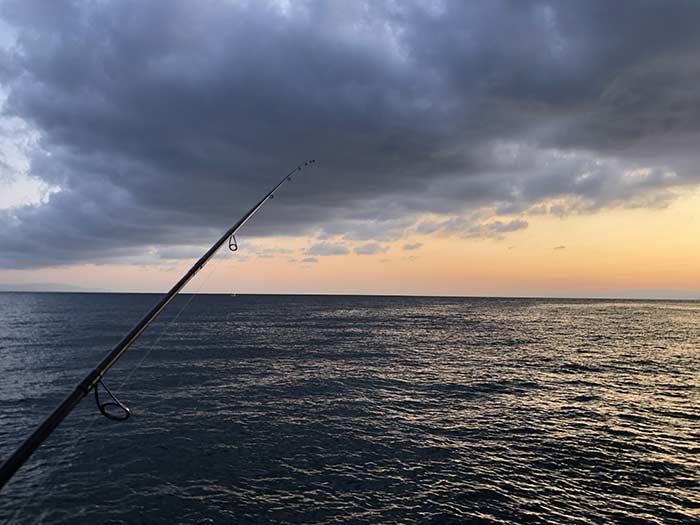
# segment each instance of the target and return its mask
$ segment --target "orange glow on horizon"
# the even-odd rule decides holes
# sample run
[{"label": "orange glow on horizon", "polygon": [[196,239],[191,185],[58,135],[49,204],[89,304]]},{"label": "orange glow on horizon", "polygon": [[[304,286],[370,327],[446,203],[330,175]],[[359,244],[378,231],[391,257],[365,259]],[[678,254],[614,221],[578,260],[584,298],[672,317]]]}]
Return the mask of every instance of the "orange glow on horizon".
[{"label": "orange glow on horizon", "polygon": [[[317,263],[302,263],[303,249],[314,242],[308,238],[281,238],[264,240],[264,245],[291,251],[258,258],[245,250],[248,240],[243,234],[240,252],[215,259],[188,286],[186,291],[233,293],[283,293],[449,295],[503,296],[589,294],[630,290],[700,290],[700,222],[696,219],[700,205],[700,191],[687,192],[665,209],[616,209],[559,218],[548,215],[528,216],[529,228],[505,234],[502,239],[465,239],[454,236],[414,235],[386,245],[387,252],[368,255],[319,256]],[[0,270],[0,283],[60,283],[92,290],[165,292],[191,264],[190,259],[155,265],[86,265],[35,270]],[[413,243],[423,243],[418,250],[406,251],[401,246]]]}]

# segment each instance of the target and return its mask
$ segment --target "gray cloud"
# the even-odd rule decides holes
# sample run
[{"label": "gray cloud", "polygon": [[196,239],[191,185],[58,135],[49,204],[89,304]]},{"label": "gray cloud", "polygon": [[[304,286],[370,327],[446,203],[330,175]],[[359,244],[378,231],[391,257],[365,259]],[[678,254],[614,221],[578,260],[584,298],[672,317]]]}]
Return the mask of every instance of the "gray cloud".
[{"label": "gray cloud", "polygon": [[306,257],[301,260],[302,263],[316,263],[318,262],[318,258],[314,257]]},{"label": "gray cloud", "polygon": [[[689,1],[548,2],[544,1],[347,2],[301,1],[284,10],[276,2],[48,2],[10,0],[0,4],[0,16],[13,30],[17,43],[0,51],[0,84],[7,97],[1,114],[35,138],[26,148],[29,175],[61,189],[42,204],[0,211],[0,267],[24,267],[129,260],[154,246],[167,245],[171,255],[213,239],[289,168],[307,157],[317,157],[317,168],[300,174],[245,231],[250,236],[301,234],[375,242],[400,238],[426,212],[449,218],[432,226],[466,236],[499,236],[527,226],[528,213],[590,213],[607,206],[661,207],[674,198],[673,188],[698,183],[699,93],[700,3]],[[474,219],[471,214],[485,206],[493,216]]]},{"label": "gray cloud", "polygon": [[423,243],[412,243],[408,244],[404,244],[402,247],[403,250],[410,251],[420,249],[423,245]]},{"label": "gray cloud", "polygon": [[371,255],[388,252],[388,247],[382,245],[379,243],[374,242],[361,245],[354,248],[354,253],[358,255]]},{"label": "gray cloud", "polygon": [[340,255],[345,255],[350,253],[350,251],[344,244],[340,243],[323,242],[314,244],[307,249],[304,253],[311,255],[323,256]]},{"label": "gray cloud", "polygon": [[499,220],[494,220],[486,222],[481,222],[476,218],[456,217],[442,221],[428,220],[418,224],[416,228],[416,233],[427,234],[460,235],[466,238],[500,238],[504,234],[521,230],[527,228],[529,224],[526,220],[520,219],[514,219],[505,221]]},{"label": "gray cloud", "polygon": [[503,234],[513,232],[527,228],[529,224],[527,221],[518,219],[507,221],[502,221],[498,220],[474,226],[466,230],[464,237],[501,237]]}]

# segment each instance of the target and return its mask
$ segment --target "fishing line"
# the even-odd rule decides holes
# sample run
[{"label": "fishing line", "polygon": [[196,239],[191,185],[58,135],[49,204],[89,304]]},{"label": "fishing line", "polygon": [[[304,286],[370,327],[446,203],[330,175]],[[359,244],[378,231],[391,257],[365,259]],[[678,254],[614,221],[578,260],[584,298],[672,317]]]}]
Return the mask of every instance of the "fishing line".
[{"label": "fishing line", "polygon": [[[115,396],[101,378],[95,386],[94,390],[95,394],[95,400],[98,408],[102,415],[109,419],[117,421],[124,421],[129,418],[131,414],[130,409]],[[190,305],[195,297],[213,274],[213,269],[210,267],[205,278],[194,292],[190,293],[188,301],[182,306],[174,317],[169,320],[160,332],[155,341],[146,347],[144,355],[138,363],[130,371],[118,387],[121,390],[128,382],[133,375],[143,364],[157,346],[161,339],[169,330],[171,325],[178,320],[180,316]],[[112,401],[101,403],[99,397],[100,386],[103,388]],[[116,415],[108,411],[106,407],[117,407],[122,411],[121,415]]]},{"label": "fishing line", "polygon": [[[11,478],[78,404],[95,388],[104,387],[103,378],[131,346],[172,301],[177,295],[207,264],[220,248],[228,241],[230,250],[237,249],[235,235],[274,195],[285,183],[292,180],[292,175],[314,164],[316,160],[309,160],[297,166],[288,173],[213,244],[151,309],[91,371],[73,389],[63,401],[31,432],[14,452],[8,456],[0,466],[0,489],[6,485]],[[119,402],[115,396],[105,389],[112,401],[105,403],[99,403],[99,392],[97,396],[98,406],[103,414],[107,406],[117,407],[125,411],[124,419],[128,416],[124,405]],[[192,295],[185,306],[186,308],[194,297]],[[127,379],[134,373],[132,369]]]},{"label": "fishing line", "polygon": [[[145,361],[160,340],[170,327],[191,304],[195,297],[209,280],[217,269],[210,267],[207,274],[198,287],[196,291],[192,293],[186,303],[166,325],[155,340],[149,347],[145,354],[138,364],[131,370],[124,380],[120,383],[118,388],[121,389],[126,385],[134,373]],[[84,438],[100,418],[93,418],[91,422],[80,432],[66,451],[66,456],[70,456],[74,452],[78,445],[84,442]],[[37,503],[38,509],[55,494],[57,488],[57,484],[52,484],[49,490],[41,497]],[[35,501],[28,498],[24,503],[11,517],[12,523],[16,520],[19,514],[26,508],[30,501]],[[111,392],[105,384],[100,381],[102,386],[114,401],[116,403],[121,404]],[[46,509],[41,511],[35,523],[45,518],[46,514],[52,509]],[[109,419],[118,420],[126,420],[128,417],[121,418],[108,415],[101,409],[99,410]],[[97,390],[98,386],[96,385],[95,389],[97,397]],[[123,410],[129,411],[125,405]],[[101,406],[98,401],[98,408]]]},{"label": "fishing line", "polygon": [[[177,321],[182,313],[190,306],[194,299],[218,270],[221,265],[217,265],[217,259],[214,257],[211,263],[207,265],[207,274],[201,282],[195,291],[190,294],[190,297],[186,303],[178,312],[166,325],[155,340],[150,346],[142,358],[119,385],[120,390],[127,385],[133,375],[144,363],[164,335],[168,332],[171,325]],[[232,253],[238,251],[239,247],[234,234],[229,240],[229,249]],[[109,416],[105,416],[111,419],[116,419]]]},{"label": "fishing line", "polygon": [[209,271],[198,287],[197,290],[191,293],[189,299],[173,318],[169,321],[153,343],[149,347],[143,357],[129,373],[119,386],[120,390],[126,385],[133,375],[142,365],[156,347],[159,342],[166,332],[168,332],[171,325],[178,320],[180,316],[190,305],[194,299],[216,271],[215,264],[209,265]]}]

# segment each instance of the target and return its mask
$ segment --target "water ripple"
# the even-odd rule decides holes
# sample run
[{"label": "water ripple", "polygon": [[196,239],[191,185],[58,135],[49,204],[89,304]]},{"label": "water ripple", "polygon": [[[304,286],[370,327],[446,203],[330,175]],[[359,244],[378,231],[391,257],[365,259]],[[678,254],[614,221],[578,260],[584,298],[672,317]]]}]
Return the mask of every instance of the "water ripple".
[{"label": "water ripple", "polygon": [[[694,523],[700,522],[700,303],[676,302],[333,297],[198,296],[176,322],[169,324],[178,303],[159,320],[108,376],[109,383],[132,409],[134,417],[120,425],[99,417],[91,401],[84,401],[19,473],[0,498],[0,518],[21,523],[357,523],[380,522],[425,523]],[[154,295],[0,294],[0,454],[6,455],[155,300]],[[153,351],[124,387],[120,387],[149,348]]]}]

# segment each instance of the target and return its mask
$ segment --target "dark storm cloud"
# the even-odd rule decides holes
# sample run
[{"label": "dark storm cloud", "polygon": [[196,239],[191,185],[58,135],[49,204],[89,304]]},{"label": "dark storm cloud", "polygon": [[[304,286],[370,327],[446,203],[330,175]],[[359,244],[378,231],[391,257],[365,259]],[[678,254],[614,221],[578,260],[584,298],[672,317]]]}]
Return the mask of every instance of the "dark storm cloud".
[{"label": "dark storm cloud", "polygon": [[203,2],[38,2],[23,0],[0,3],[2,19],[16,31],[17,43],[0,53],[0,81],[7,96],[3,114],[25,120],[41,137],[30,153],[30,174],[62,189],[42,205],[5,210],[0,217],[0,267],[25,267],[127,259],[154,245],[171,247],[170,254],[211,239],[292,166],[308,157],[318,157],[317,167],[301,173],[246,231],[248,235],[318,233],[323,238],[375,241],[397,238],[425,212],[456,217],[439,227],[468,236],[496,236],[528,226],[522,217],[469,223],[462,214],[489,205],[502,215],[558,211],[544,200],[569,197],[558,212],[594,210],[609,205],[663,206],[672,196],[668,189],[696,181],[697,141],[700,129],[699,3],[691,1],[486,2],[297,2],[287,9],[275,3],[223,1]]}]

